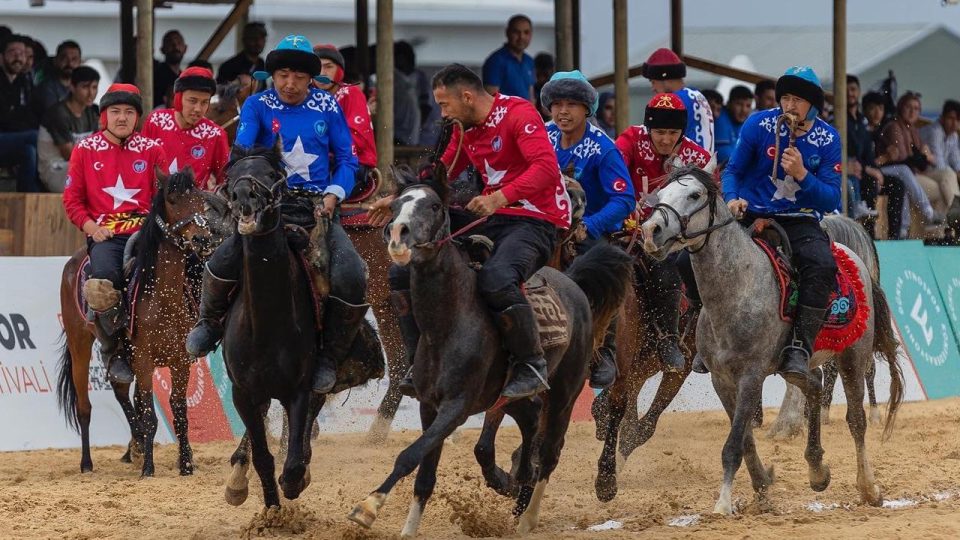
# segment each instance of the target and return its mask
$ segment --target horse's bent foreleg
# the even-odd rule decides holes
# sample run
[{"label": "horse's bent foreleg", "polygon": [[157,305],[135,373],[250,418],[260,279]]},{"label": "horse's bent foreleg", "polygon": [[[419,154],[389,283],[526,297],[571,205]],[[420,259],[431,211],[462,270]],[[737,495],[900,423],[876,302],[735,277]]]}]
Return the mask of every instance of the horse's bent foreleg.
[{"label": "horse's bent foreleg", "polygon": [[[365,527],[369,528],[377,518],[378,511],[384,504],[389,493],[397,482],[408,475],[424,460],[425,456],[434,450],[439,445],[463,422],[465,405],[462,400],[442,402],[432,424],[413,443],[400,453],[395,462],[393,470],[383,483],[363,501],[354,507],[347,518]],[[420,407],[423,415],[424,408]]]},{"label": "horse's bent foreleg", "polygon": [[503,408],[493,411],[487,411],[484,416],[483,427],[474,449],[475,458],[480,466],[487,486],[502,495],[509,496],[516,487],[509,475],[497,465],[495,453],[495,441],[497,432],[505,415]]},{"label": "horse's bent foreleg", "polygon": [[265,507],[279,506],[280,504],[276,480],[274,478],[275,471],[274,460],[268,448],[264,418],[264,410],[256,404],[249,401],[243,390],[235,386],[233,390],[234,405],[246,428],[250,442],[253,465],[259,476],[263,490]]},{"label": "horse's bent foreleg", "polygon": [[[840,365],[840,372],[847,401],[847,408],[846,419],[856,447],[858,468],[857,477],[857,485],[863,502],[873,506],[882,506],[883,498],[867,456],[865,444],[865,435],[867,422],[863,407],[864,380],[861,368],[854,363],[861,361],[849,350],[839,359]],[[868,362],[873,363],[872,354]]]},{"label": "horse's bent foreleg", "polygon": [[[620,446],[621,459],[626,460],[633,451],[647,442],[654,435],[659,418],[672,402],[678,393],[690,372],[688,369],[681,372],[664,373],[654,398],[647,412],[638,421],[625,425]],[[636,398],[634,396],[633,409],[636,410]],[[628,407],[627,416],[628,421],[630,412]]]},{"label": "horse's bent foreleg", "polygon": [[194,470],[192,449],[189,442],[189,437],[186,394],[190,373],[190,363],[176,367],[170,367],[172,390],[170,397],[170,405],[173,416],[174,431],[178,440],[179,452],[179,468],[181,476],[192,475]]},{"label": "horse's bent foreleg", "polygon": [[294,399],[284,407],[287,414],[289,425],[289,435],[287,441],[288,450],[280,480],[280,484],[284,497],[291,500],[296,499],[305,487],[305,478],[307,466],[304,457],[304,441],[309,439],[309,430],[313,427],[308,425],[308,420],[312,390],[304,389],[295,394]]}]

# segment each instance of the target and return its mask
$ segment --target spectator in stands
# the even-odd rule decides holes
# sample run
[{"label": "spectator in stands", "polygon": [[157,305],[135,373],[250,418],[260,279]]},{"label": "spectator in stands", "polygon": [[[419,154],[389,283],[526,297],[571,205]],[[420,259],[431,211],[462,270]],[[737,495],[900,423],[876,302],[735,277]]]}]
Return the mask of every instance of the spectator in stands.
[{"label": "spectator in stands", "polygon": [[611,139],[615,140],[617,135],[616,128],[616,110],[615,97],[612,92],[604,92],[599,95],[598,102],[598,110],[596,116],[596,120],[597,126],[601,128]]},{"label": "spectator in stands", "polygon": [[724,104],[723,96],[715,90],[711,89],[701,90],[701,92],[707,100],[715,121],[718,119]]},{"label": "spectator in stands", "polygon": [[50,108],[44,114],[38,136],[38,155],[40,180],[48,191],[57,193],[63,192],[70,157],[75,146],[81,139],[98,130],[99,110],[94,104],[98,91],[100,76],[96,70],[88,66],[78,66],[72,70],[67,97]]},{"label": "spectator in stands", "polygon": [[714,119],[712,111],[704,96],[698,90],[685,86],[686,66],[674,52],[665,48],[660,48],[653,52],[642,66],[642,75],[649,80],[655,93],[674,93],[682,100],[687,112],[688,120],[684,135],[712,154],[714,150]]},{"label": "spectator in stands", "polygon": [[503,47],[493,52],[484,62],[482,68],[482,77],[485,89],[491,94],[501,93],[505,95],[516,96],[535,102],[533,91],[536,79],[534,74],[535,68],[533,58],[524,52],[529,45],[532,37],[532,21],[525,15],[519,14],[511,17],[508,21],[505,33],[507,40]]},{"label": "spectator in stands", "polygon": [[415,53],[412,46],[407,41],[399,41],[394,44],[394,134],[395,140],[398,144],[411,146],[418,145],[422,121],[422,98],[420,90],[420,71],[416,67]]},{"label": "spectator in stands", "polygon": [[[881,136],[883,151],[877,155],[876,160],[884,174],[899,176],[904,183],[908,196],[909,204],[919,211],[927,227],[937,227],[945,222],[944,212],[960,191],[957,184],[956,174],[931,176],[930,164],[931,156],[928,149],[922,142],[916,125],[921,109],[921,103],[918,95],[908,91],[897,102],[897,116],[882,129]],[[909,216],[905,211],[904,222],[908,221]]]},{"label": "spectator in stands", "polygon": [[17,182],[17,190],[23,192],[36,192],[41,190],[37,177],[37,131],[39,124],[39,114],[36,104],[34,84],[26,71],[27,59],[27,37],[11,34],[0,46],[2,50],[2,75],[0,75],[0,163],[9,166],[14,165],[18,167]]},{"label": "spectator in stands", "polygon": [[181,33],[177,30],[170,30],[162,36],[160,52],[165,56],[163,61],[154,60],[153,79],[153,109],[161,106],[172,107],[173,87],[181,71],[180,65],[187,50],[187,46]]},{"label": "spectator in stands", "polygon": [[61,101],[65,100],[71,92],[71,74],[81,63],[81,49],[78,43],[72,40],[68,40],[58,44],[53,62],[51,76],[47,77],[39,86],[37,96],[41,110],[46,111]]},{"label": "spectator in stands", "polygon": [[715,122],[715,140],[716,154],[718,165],[724,165],[730,158],[739,138],[740,128],[752,111],[754,96],[749,87],[738,85],[731,89],[727,103],[722,109]]},{"label": "spectator in stands", "polygon": [[759,111],[777,107],[778,105],[776,98],[774,81],[770,80],[762,80],[755,84],[754,92],[756,104],[755,110]]},{"label": "spectator in stands", "polygon": [[239,75],[243,74],[252,75],[256,71],[264,71],[264,60],[261,54],[265,48],[267,35],[264,23],[260,22],[249,22],[243,27],[242,38],[243,50],[223,63],[218,70],[216,80],[218,84],[225,84],[236,80]]},{"label": "spectator in stands", "polygon": [[[944,104],[938,121],[927,126],[920,131],[922,141],[930,148],[932,174],[946,177],[955,176],[960,170],[960,144],[957,131],[960,123],[960,102],[953,100],[947,100]],[[960,219],[960,198],[955,197],[950,203],[946,217],[951,227],[957,230]]]},{"label": "spectator in stands", "polygon": [[534,90],[534,94],[535,104],[542,117],[546,122],[550,117],[550,111],[542,106],[540,93],[542,88],[550,79],[555,72],[555,63],[554,58],[551,54],[544,52],[540,52],[534,58],[535,79]]},{"label": "spectator in stands", "polygon": [[[885,99],[880,93],[871,91],[863,95],[862,104],[863,114],[867,122],[867,128],[873,135],[876,143],[882,129],[886,122]],[[876,150],[879,154],[883,149],[877,146]]]}]

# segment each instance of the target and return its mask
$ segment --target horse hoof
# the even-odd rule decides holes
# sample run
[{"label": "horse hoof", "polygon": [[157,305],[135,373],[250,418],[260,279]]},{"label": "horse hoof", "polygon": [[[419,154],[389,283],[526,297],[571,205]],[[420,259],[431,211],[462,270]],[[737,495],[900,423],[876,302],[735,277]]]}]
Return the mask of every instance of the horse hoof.
[{"label": "horse hoof", "polygon": [[249,491],[247,487],[240,489],[234,489],[228,486],[225,489],[224,499],[227,503],[233,506],[239,506],[243,504],[247,498]]},{"label": "horse hoof", "polygon": [[713,513],[718,515],[729,516],[733,514],[733,510],[732,506],[728,503],[718,501],[715,506]]},{"label": "horse hoof", "polygon": [[525,514],[520,517],[517,528],[517,534],[521,535],[525,535],[530,533],[535,530],[538,524],[537,521],[538,521],[536,517],[532,517]]},{"label": "horse hoof", "polygon": [[120,462],[125,463],[132,463],[131,452],[129,448],[121,458],[120,457]]},{"label": "horse hoof", "polygon": [[369,529],[377,517],[378,512],[386,500],[386,494],[376,493],[372,493],[367,499],[356,505],[347,518],[363,527]]},{"label": "horse hoof", "polygon": [[618,491],[617,480],[615,476],[601,475],[596,478],[595,487],[596,495],[599,501],[604,503],[609,502],[615,498]]},{"label": "horse hoof", "polygon": [[811,471],[810,485],[813,490],[817,492],[822,492],[829,486],[831,478],[829,465],[822,465],[822,468],[817,478]]},{"label": "horse hoof", "polygon": [[194,467],[191,462],[187,462],[180,466],[180,476],[192,476],[194,473]]}]

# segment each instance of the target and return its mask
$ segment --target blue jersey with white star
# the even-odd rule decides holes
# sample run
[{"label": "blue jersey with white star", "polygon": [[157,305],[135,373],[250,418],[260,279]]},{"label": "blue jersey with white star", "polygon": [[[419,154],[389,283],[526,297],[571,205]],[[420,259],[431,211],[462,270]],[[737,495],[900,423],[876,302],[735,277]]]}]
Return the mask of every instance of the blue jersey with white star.
[{"label": "blue jersey with white star", "polygon": [[561,171],[567,172],[572,165],[574,179],[580,183],[586,195],[586,207],[584,215],[584,222],[589,236],[595,238],[620,230],[624,221],[635,207],[635,196],[630,176],[620,152],[614,143],[600,128],[588,123],[583,138],[576,144],[565,149],[561,148],[561,131],[553,121],[546,123],[547,133],[556,154]]},{"label": "blue jersey with white star", "polygon": [[[749,212],[764,215],[788,214],[820,217],[837,209],[840,204],[841,184],[841,146],[839,136],[835,129],[818,117],[808,132],[796,140],[795,146],[802,156],[807,175],[798,181],[784,172],[782,162],[778,162],[777,178],[771,178],[776,141],[774,131],[777,118],[782,112],[780,107],[753,113],[741,127],[739,141],[722,175],[722,190],[726,202],[738,198],[747,200]],[[779,134],[781,155],[788,146],[788,128],[783,125]]]},{"label": "blue jersey with white star", "polygon": [[246,149],[256,145],[269,147],[274,145],[276,134],[281,136],[283,151],[283,160],[287,173],[287,182],[290,187],[325,193],[334,193],[342,202],[354,187],[358,161],[354,151],[351,135],[341,110],[334,96],[323,90],[311,88],[306,98],[299,105],[291,106],[281,101],[274,88],[247,98],[242,108],[235,144]]}]

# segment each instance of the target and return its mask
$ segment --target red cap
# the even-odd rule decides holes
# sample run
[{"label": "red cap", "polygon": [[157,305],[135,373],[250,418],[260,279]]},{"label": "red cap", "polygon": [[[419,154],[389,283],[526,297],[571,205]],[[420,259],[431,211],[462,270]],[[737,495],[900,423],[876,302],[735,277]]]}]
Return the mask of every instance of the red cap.
[{"label": "red cap", "polygon": [[652,80],[660,80],[679,79],[686,76],[686,66],[677,54],[671,50],[666,48],[659,48],[651,54],[647,60],[642,66],[642,75],[646,78]]}]

